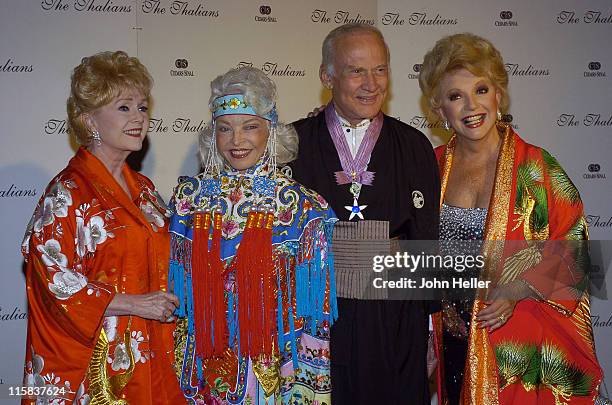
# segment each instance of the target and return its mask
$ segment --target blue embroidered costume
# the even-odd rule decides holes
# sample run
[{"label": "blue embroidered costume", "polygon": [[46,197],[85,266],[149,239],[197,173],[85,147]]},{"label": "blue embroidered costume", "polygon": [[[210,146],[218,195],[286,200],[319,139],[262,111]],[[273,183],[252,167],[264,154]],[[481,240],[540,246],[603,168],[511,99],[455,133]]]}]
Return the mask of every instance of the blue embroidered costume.
[{"label": "blue embroidered costume", "polygon": [[[335,215],[323,198],[280,172],[276,174],[262,157],[257,165],[242,173],[227,168],[213,176],[201,174],[192,178],[183,178],[175,190],[170,230],[172,237],[170,280],[174,292],[180,299],[175,345],[176,368],[184,394],[190,403],[235,404],[314,404],[330,404],[329,329],[337,315],[332,256],[330,242]],[[222,291],[221,298],[215,296],[215,285]]]}]

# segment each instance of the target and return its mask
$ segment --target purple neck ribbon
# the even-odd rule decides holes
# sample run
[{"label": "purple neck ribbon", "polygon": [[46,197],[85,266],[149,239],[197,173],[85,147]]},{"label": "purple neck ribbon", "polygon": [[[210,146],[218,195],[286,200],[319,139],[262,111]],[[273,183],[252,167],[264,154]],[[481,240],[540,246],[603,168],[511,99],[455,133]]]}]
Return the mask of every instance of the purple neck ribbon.
[{"label": "purple neck ribbon", "polygon": [[353,182],[365,185],[372,185],[375,173],[366,170],[372,151],[379,137],[383,122],[383,115],[380,111],[370,124],[356,154],[355,159],[351,154],[342,126],[334,108],[333,102],[330,102],[325,109],[325,115],[326,123],[339,157],[342,169],[342,171],[335,172],[335,177],[338,185],[348,184]]}]

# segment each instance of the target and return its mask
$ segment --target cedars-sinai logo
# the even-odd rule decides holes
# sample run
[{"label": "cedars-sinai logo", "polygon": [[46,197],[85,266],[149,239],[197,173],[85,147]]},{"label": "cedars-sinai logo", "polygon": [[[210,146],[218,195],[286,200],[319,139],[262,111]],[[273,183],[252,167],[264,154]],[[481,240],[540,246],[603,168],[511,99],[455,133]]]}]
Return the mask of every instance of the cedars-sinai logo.
[{"label": "cedars-sinai logo", "polygon": [[41,5],[42,9],[48,11],[69,11],[71,3],[72,5],[72,9],[79,12],[91,12],[114,13],[130,13],[132,10],[131,5],[132,1],[125,0],[121,1],[105,0],[74,0],[70,1],[66,0],[42,0]]},{"label": "cedars-sinai logo", "polygon": [[11,58],[8,58],[4,64],[0,68],[0,72],[7,73],[31,73],[33,70],[33,65],[25,65],[17,63]]},{"label": "cedars-sinai logo", "polygon": [[352,23],[361,23],[365,24],[374,25],[375,23],[375,19],[366,17],[361,15],[360,13],[356,13],[344,10],[337,10],[334,14],[334,12],[328,14],[327,10],[319,9],[314,9],[311,14],[311,21],[314,23],[319,23],[328,24],[332,22],[339,25],[343,24]]},{"label": "cedars-sinai logo", "polygon": [[602,66],[600,62],[594,61],[588,63],[587,67],[589,71],[584,71],[584,77],[590,77],[588,78],[599,77],[606,77],[606,72],[601,70]]},{"label": "cedars-sinai logo", "polygon": [[260,6],[259,7],[259,14],[261,14],[254,17],[255,21],[259,22],[270,23],[275,23],[277,22],[277,18],[270,15],[272,13],[272,9],[271,6],[267,5],[262,5]]},{"label": "cedars-sinai logo", "polygon": [[537,68],[529,64],[527,66],[515,63],[506,63],[505,66],[507,73],[512,76],[525,77],[531,77],[550,76],[549,68]]},{"label": "cedars-sinai logo", "polygon": [[598,163],[591,163],[587,165],[587,168],[588,172],[583,173],[583,178],[589,180],[591,180],[606,179],[606,175],[605,173],[601,171],[601,165]]},{"label": "cedars-sinai logo", "polygon": [[514,118],[512,114],[506,113],[507,114],[502,114],[500,121],[505,124],[509,125],[516,130],[520,129],[519,128],[519,126],[513,122],[514,120]]},{"label": "cedars-sinai logo", "polygon": [[174,67],[177,69],[170,69],[170,76],[191,77],[195,76],[194,71],[192,70],[187,70],[189,63],[187,59],[176,59],[174,63]]},{"label": "cedars-sinai logo", "polygon": [[202,2],[174,0],[170,2],[168,7],[168,2],[161,3],[161,0],[144,0],[142,6],[142,12],[146,14],[163,15],[168,13],[172,15],[183,16],[192,16],[217,18],[220,14],[219,10],[208,9]]},{"label": "cedars-sinai logo", "polygon": [[[306,74],[305,69],[296,68],[288,64],[280,64],[277,62],[267,61],[262,64],[259,68],[268,76],[281,77],[304,77]],[[238,68],[247,66],[252,67],[254,63],[246,61],[242,61],[237,64]]]},{"label": "cedars-sinai logo", "polygon": [[256,15],[255,17],[255,21],[260,22],[267,22],[276,23],[277,21],[276,17],[271,16],[272,10],[271,6],[267,5],[261,5],[259,8],[259,14],[261,15]]},{"label": "cedars-sinai logo", "polygon": [[417,79],[419,78],[419,74],[422,68],[422,64],[414,64],[412,67],[412,71],[415,73],[410,72],[409,74],[408,72],[408,78],[411,79]]},{"label": "cedars-sinai logo", "polygon": [[424,12],[414,12],[408,15],[404,16],[402,14],[395,12],[386,12],[381,18],[381,24],[388,26],[402,26],[406,25],[417,26],[433,26],[456,25],[458,24],[458,19],[453,17],[445,17],[436,12],[435,14]]},{"label": "cedars-sinai logo", "polygon": [[574,10],[562,10],[557,14],[556,19],[557,23],[562,24],[577,24],[583,22],[586,24],[608,24],[612,23],[612,12],[604,13],[598,10],[586,10],[582,16],[577,15]]},{"label": "cedars-sinai logo", "polygon": [[512,11],[506,10],[505,11],[501,11],[499,14],[499,19],[496,20],[494,24],[497,27],[514,27],[518,26],[518,22],[514,20],[513,19],[513,15]]}]

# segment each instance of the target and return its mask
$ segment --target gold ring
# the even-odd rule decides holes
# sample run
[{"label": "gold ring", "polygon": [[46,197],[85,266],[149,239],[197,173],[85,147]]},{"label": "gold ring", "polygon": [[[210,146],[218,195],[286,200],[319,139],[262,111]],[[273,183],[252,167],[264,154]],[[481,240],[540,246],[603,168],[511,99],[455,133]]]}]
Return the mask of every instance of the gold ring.
[{"label": "gold ring", "polygon": [[499,317],[500,322],[503,323],[504,323],[506,319],[504,314],[501,314]]}]

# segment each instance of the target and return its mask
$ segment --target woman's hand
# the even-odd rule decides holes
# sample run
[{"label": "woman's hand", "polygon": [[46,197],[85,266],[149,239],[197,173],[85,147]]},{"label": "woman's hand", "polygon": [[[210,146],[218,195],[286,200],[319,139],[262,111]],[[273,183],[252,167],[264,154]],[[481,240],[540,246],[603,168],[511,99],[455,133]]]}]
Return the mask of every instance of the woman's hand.
[{"label": "woman's hand", "polygon": [[175,320],[173,313],[179,304],[178,298],[174,295],[163,291],[157,291],[145,294],[116,294],[106,309],[105,316],[128,315],[134,315],[146,319],[156,320],[163,323],[172,322]]},{"label": "woman's hand", "polygon": [[527,283],[521,280],[516,280],[514,282],[495,288],[485,302],[486,307],[477,314],[476,319],[479,323],[480,328],[488,327],[491,332],[503,326],[512,315],[517,302],[527,298],[537,298]]},{"label": "woman's hand", "polygon": [[476,318],[479,328],[488,328],[489,332],[491,332],[503,326],[512,315],[517,301],[509,298],[504,289],[496,288],[485,302],[486,307],[477,314]]}]

